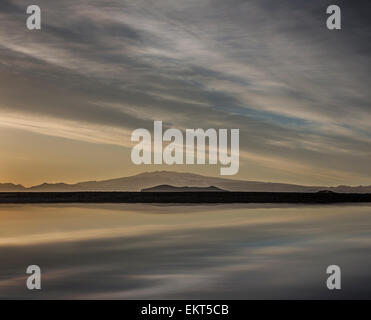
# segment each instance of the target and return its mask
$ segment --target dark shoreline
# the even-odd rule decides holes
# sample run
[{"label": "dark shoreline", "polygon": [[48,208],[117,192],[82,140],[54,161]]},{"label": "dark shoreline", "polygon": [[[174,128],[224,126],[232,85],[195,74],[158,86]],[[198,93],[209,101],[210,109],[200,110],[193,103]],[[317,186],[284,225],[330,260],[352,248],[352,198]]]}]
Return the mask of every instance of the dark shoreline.
[{"label": "dark shoreline", "polygon": [[0,195],[0,204],[19,204],[42,203],[201,203],[298,203],[311,203],[315,204],[332,203],[360,203],[371,202],[371,194],[339,193],[303,193],[281,192],[18,192],[6,193],[2,192]]}]

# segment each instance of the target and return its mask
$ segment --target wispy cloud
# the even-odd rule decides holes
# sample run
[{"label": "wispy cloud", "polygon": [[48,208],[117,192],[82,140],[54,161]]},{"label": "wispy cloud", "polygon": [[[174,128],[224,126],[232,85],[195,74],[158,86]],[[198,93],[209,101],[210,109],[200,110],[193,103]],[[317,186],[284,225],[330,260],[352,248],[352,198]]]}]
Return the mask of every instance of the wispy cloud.
[{"label": "wispy cloud", "polygon": [[[284,159],[288,162],[311,167],[312,171],[335,172],[322,181],[356,183],[369,181],[371,174],[368,163],[371,147],[370,76],[366,67],[371,61],[371,47],[367,41],[370,28],[367,18],[362,15],[369,6],[365,1],[353,6],[342,0],[344,28],[339,32],[331,32],[325,28],[325,4],[321,1],[280,1],[279,5],[273,0],[228,1],[213,0],[197,1],[106,1],[68,0],[58,4],[43,0],[39,1],[43,16],[42,30],[38,33],[25,29],[25,9],[29,2],[5,0],[0,7],[2,26],[0,33],[0,101],[1,127],[5,125],[51,135],[48,125],[26,125],[25,121],[32,121],[41,116],[61,122],[57,136],[99,143],[111,143],[121,131],[126,132],[139,127],[151,128],[153,119],[161,119],[169,125],[181,128],[208,127],[241,128],[241,149],[253,159],[263,155],[272,170],[280,163],[268,159]],[[9,120],[9,113],[23,120],[23,124]],[[249,177],[248,161],[242,175]],[[303,172],[291,166],[292,174]],[[345,172],[352,182],[340,177]],[[72,122],[75,129],[66,129]]]}]

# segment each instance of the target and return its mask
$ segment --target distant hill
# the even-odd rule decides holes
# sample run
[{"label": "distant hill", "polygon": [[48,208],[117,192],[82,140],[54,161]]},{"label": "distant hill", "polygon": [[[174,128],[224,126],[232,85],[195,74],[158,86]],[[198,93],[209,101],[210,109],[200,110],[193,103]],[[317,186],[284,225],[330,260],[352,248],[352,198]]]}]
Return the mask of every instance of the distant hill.
[{"label": "distant hill", "polygon": [[190,173],[186,173],[163,171],[157,171],[153,172],[147,172],[132,176],[114,179],[99,181],[89,181],[72,184],[58,183],[54,184],[46,183],[28,188],[19,185],[9,184],[0,184],[0,192],[32,191],[33,192],[63,192],[86,191],[137,191],[162,185],[167,185],[175,187],[208,187],[213,186],[220,189],[228,191],[265,192],[306,192],[331,191],[339,193],[371,193],[371,186],[356,186],[358,187],[344,186],[329,187],[323,186],[306,186],[291,184],[238,180],[216,177],[211,177]]},{"label": "distant hill", "polygon": [[20,185],[16,185],[11,183],[7,183],[1,184],[0,182],[0,192],[16,192],[25,191],[27,190],[24,186]]},{"label": "distant hill", "polygon": [[186,187],[177,187],[169,185],[160,185],[154,187],[142,189],[141,191],[144,192],[229,192],[227,191],[213,186],[207,187],[190,187],[184,186]]},{"label": "distant hill", "polygon": [[328,194],[332,194],[336,193],[336,192],[329,190],[321,190],[316,193]]}]

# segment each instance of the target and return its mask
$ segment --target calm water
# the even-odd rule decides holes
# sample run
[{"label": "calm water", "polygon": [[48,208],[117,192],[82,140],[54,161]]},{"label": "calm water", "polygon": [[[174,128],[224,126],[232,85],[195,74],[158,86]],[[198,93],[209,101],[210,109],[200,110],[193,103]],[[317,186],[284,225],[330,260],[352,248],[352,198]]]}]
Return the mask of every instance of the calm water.
[{"label": "calm water", "polygon": [[[283,206],[223,205],[187,206],[171,206],[126,204],[115,205],[28,205],[0,206],[0,298],[77,298],[150,299],[194,299],[331,298],[371,298],[371,205]],[[42,268],[42,291],[28,291],[26,287],[26,266],[37,264]],[[340,265],[342,272],[342,291],[329,291],[326,286],[326,267],[333,264]]]}]

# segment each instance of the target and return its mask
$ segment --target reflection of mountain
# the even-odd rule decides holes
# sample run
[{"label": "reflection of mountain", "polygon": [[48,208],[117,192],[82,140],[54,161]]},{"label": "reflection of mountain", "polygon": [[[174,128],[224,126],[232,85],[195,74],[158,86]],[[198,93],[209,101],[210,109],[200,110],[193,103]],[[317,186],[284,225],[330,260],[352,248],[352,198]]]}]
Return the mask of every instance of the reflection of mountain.
[{"label": "reflection of mountain", "polygon": [[333,187],[315,186],[305,186],[289,184],[237,180],[215,177],[209,177],[195,174],[164,171],[158,171],[154,172],[148,172],[129,177],[100,181],[91,181],[74,184],[66,184],[62,183],[54,184],[49,184],[45,183],[34,187],[28,188],[19,185],[7,184],[0,184],[0,191],[5,192],[28,191],[50,192],[87,191],[136,191],[161,185],[169,185],[177,187],[207,187],[214,186],[221,189],[230,191],[283,192],[317,192],[323,190],[327,190],[342,193],[371,193],[371,186],[360,186],[356,187],[344,186]]},{"label": "reflection of mountain", "polygon": [[186,187],[177,187],[169,185],[160,185],[154,187],[142,189],[141,191],[144,192],[229,192],[227,191],[213,186],[207,187],[190,187],[184,186]]}]

